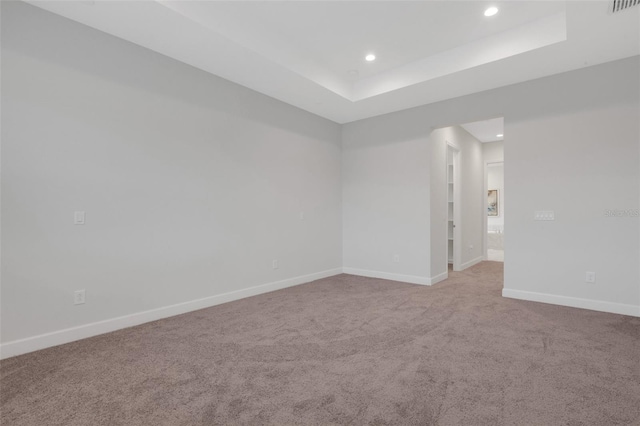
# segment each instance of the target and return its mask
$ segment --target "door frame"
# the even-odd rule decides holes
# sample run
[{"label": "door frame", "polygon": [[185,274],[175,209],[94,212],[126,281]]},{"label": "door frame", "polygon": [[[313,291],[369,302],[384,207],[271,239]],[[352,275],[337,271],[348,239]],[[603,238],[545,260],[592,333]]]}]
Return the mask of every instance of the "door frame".
[{"label": "door frame", "polygon": [[[457,145],[447,140],[447,150],[451,149],[452,153],[453,173],[453,250],[453,271],[460,271],[461,259],[461,243],[462,239],[461,210],[461,169],[460,162],[461,150]],[[448,153],[447,151],[446,166],[445,170],[447,174],[445,181],[447,186],[447,212],[446,231],[445,235],[447,236],[445,241],[447,249],[447,266],[446,270],[448,271],[448,265],[449,261],[448,252],[448,201],[448,187],[449,183],[448,172]]]}]

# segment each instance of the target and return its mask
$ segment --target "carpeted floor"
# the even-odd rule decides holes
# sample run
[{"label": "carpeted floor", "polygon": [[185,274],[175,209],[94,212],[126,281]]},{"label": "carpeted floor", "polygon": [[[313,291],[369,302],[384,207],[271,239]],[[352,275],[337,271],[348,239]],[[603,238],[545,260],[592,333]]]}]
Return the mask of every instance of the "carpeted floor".
[{"label": "carpeted floor", "polygon": [[431,287],[342,275],[1,361],[1,425],[234,425],[238,424],[311,425],[640,425],[640,319],[501,298],[502,263],[484,262]]}]

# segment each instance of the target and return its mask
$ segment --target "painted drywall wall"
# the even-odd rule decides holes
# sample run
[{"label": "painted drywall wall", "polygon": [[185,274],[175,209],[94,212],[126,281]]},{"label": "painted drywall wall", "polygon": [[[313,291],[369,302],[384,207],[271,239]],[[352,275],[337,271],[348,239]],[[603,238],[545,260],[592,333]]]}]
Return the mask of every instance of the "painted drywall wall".
[{"label": "painted drywall wall", "polygon": [[429,250],[430,230],[425,218],[429,218],[429,169],[424,163],[429,157],[429,146],[425,142],[430,130],[417,119],[409,126],[398,126],[392,114],[370,122],[360,122],[343,128],[343,167],[342,171],[343,189],[343,220],[349,224],[343,235],[343,269],[348,273],[392,279],[421,284],[429,284]]},{"label": "painted drywall wall", "polygon": [[487,220],[488,222],[488,227],[490,231],[500,231],[504,228],[505,204],[504,181],[504,164],[488,164],[487,171],[488,190],[498,190],[498,216],[488,216]]},{"label": "painted drywall wall", "polygon": [[429,168],[430,176],[430,269],[430,282],[438,282],[448,277],[448,244],[444,244],[448,239],[448,231],[449,210],[448,203],[449,197],[447,164],[450,160],[447,156],[448,147],[447,142],[454,142],[450,136],[451,127],[434,130],[430,135],[428,141],[430,160]]},{"label": "painted drywall wall", "polygon": [[483,259],[482,247],[485,217],[484,212],[484,166],[481,143],[460,126],[453,126],[456,141],[461,147],[461,223],[462,227],[461,234],[461,270],[477,263]]},{"label": "painted drywall wall", "polygon": [[460,176],[459,187],[461,191],[460,222],[455,224],[461,233],[461,260],[461,269],[465,269],[482,258],[483,208],[483,184],[484,166],[481,142],[458,125],[434,130],[431,134],[429,142],[431,150],[430,184],[431,240],[430,244],[431,274],[432,279],[437,280],[447,272],[447,248],[444,243],[447,238],[447,189],[446,154],[448,142],[460,152]]},{"label": "painted drywall wall", "polygon": [[[640,315],[640,272],[637,265],[640,257],[639,217],[605,218],[605,209],[637,209],[639,204],[640,134],[638,119],[640,114],[639,57],[613,62],[347,124],[343,126],[343,244],[345,266],[368,268],[391,273],[428,272],[419,259],[393,266],[385,260],[392,244],[411,247],[422,254],[430,252],[430,242],[425,236],[430,226],[430,215],[421,213],[411,223],[415,233],[405,228],[399,241],[396,231],[403,212],[423,212],[428,202],[429,180],[422,177],[430,166],[428,136],[432,129],[499,116],[505,116],[505,190],[509,195],[509,208],[505,221],[505,245],[508,249],[503,292],[506,296],[636,315]],[[381,163],[385,165],[384,176],[407,176],[407,185],[393,190],[376,173]],[[554,210],[557,220],[544,222],[532,221],[535,210]],[[584,282],[585,271],[596,271],[597,283],[588,285]],[[360,241],[366,241],[366,250],[361,250]],[[409,133],[412,148],[405,142]]]},{"label": "painted drywall wall", "polygon": [[[12,342],[66,329],[68,339],[87,336],[81,326],[95,324],[93,330],[108,331],[111,325],[98,322],[118,318],[115,328],[170,313],[176,313],[341,271],[341,164],[340,127],[334,123],[137,46],[20,2],[2,2],[2,328],[3,356]],[[75,290],[86,289],[86,304],[74,306],[73,296]],[[73,225],[74,211],[86,211],[86,225]],[[46,334],[48,344],[60,343],[60,339]],[[278,269],[273,269],[273,259],[278,259]]]},{"label": "painted drywall wall", "polygon": [[503,162],[504,160],[504,141],[496,141],[494,142],[487,142],[482,144],[482,148],[484,160],[486,163]]},{"label": "painted drywall wall", "polygon": [[[637,237],[638,215],[608,216],[607,210],[637,209],[639,201],[637,195],[640,180],[638,150],[638,104],[611,103],[603,105],[590,105],[582,110],[561,112],[528,120],[518,119],[507,124],[510,140],[507,146],[509,163],[505,171],[505,190],[509,195],[508,214],[505,218],[505,245],[508,250],[508,261],[505,265],[506,294],[518,296],[524,292],[572,297],[609,303],[611,308],[626,312],[624,306],[638,302],[640,285],[636,266],[640,256]],[[549,210],[555,213],[555,221],[533,221],[532,216],[535,210]],[[585,283],[586,271],[596,272],[596,283]],[[516,149],[510,149],[512,140]]]}]

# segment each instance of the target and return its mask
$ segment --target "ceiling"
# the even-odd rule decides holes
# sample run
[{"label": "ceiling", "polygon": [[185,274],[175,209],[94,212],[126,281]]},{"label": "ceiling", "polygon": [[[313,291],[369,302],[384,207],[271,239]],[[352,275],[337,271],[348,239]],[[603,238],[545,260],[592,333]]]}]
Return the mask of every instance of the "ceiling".
[{"label": "ceiling", "polygon": [[504,117],[495,118],[486,120],[463,124],[460,125],[462,127],[482,143],[498,141],[502,141],[504,138]]},{"label": "ceiling", "polygon": [[[35,5],[150,49],[339,123],[343,123],[546,76],[640,54],[640,6],[610,14],[610,1],[349,1],[149,1],[81,0],[77,1],[28,1]],[[485,17],[483,11],[492,4],[500,9],[495,16]],[[376,61],[368,62],[363,58],[370,53],[376,54]]]}]

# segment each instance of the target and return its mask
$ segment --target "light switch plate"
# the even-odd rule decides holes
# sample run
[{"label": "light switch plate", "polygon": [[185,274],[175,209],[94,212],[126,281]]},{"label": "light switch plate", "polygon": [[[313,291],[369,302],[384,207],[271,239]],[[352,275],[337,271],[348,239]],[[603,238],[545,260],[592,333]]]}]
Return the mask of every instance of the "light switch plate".
[{"label": "light switch plate", "polygon": [[74,292],[74,303],[75,305],[84,304],[85,302],[85,291],[83,288],[82,290],[78,290]]},{"label": "light switch plate", "polygon": [[551,221],[555,220],[554,211],[535,211],[534,216],[534,220],[541,221]]}]

